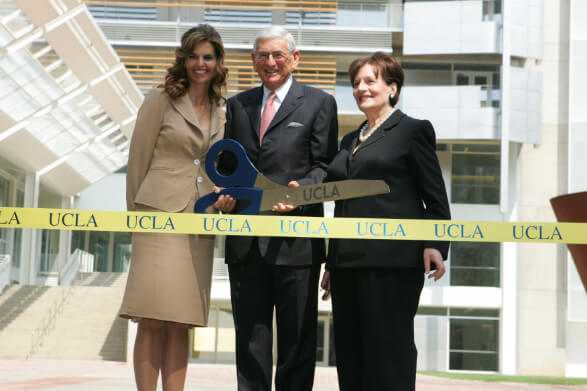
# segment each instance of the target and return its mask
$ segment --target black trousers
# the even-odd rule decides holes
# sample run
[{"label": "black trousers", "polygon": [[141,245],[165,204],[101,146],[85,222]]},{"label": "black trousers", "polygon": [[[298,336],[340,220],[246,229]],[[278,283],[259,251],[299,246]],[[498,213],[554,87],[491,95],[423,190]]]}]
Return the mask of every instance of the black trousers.
[{"label": "black trousers", "polygon": [[275,382],[275,391],[312,391],[316,356],[317,326],[317,299],[320,265],[308,266],[280,266],[270,265],[259,262],[252,262],[244,264],[229,264],[229,274],[231,290],[231,297],[236,335],[236,356],[238,391],[272,391],[272,370],[273,314],[275,309],[277,332],[277,360]]},{"label": "black trousers", "polygon": [[336,268],[331,271],[331,282],[336,360],[340,391],[414,391],[415,387],[417,352],[414,341],[414,320],[424,280],[423,270],[408,268]]}]

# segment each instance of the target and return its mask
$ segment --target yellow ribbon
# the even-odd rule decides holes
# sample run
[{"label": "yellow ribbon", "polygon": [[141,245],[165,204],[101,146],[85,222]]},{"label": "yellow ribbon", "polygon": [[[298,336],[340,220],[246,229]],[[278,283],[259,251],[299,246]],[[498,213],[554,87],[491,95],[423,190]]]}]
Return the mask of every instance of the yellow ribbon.
[{"label": "yellow ribbon", "polygon": [[162,233],[221,235],[265,236],[320,238],[333,238],[442,241],[560,243],[587,244],[587,223],[516,222],[463,221],[400,219],[333,218],[304,217],[300,216],[228,215],[149,212],[121,212],[41,208],[14,208],[0,207],[0,229],[18,228]]}]

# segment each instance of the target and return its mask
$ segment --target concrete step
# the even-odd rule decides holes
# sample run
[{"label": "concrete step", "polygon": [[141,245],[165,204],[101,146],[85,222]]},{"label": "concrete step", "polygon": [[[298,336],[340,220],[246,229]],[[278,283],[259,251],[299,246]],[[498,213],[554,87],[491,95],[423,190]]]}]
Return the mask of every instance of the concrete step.
[{"label": "concrete step", "polygon": [[111,287],[123,287],[126,285],[126,281],[128,273],[100,272],[93,272],[91,273],[79,273],[77,278],[74,283],[74,285],[79,286],[88,286]]},{"label": "concrete step", "polygon": [[44,358],[62,358],[95,359],[121,361],[126,361],[126,349],[127,321],[119,318],[118,313],[122,297],[123,289],[119,286],[105,288],[99,287],[82,286],[73,288],[72,295],[57,321],[51,334],[47,337],[45,342],[35,354],[35,357]]},{"label": "concrete step", "polygon": [[[112,273],[108,276],[101,276],[90,273],[81,282],[81,286],[60,287],[12,286],[0,298],[0,358],[27,358],[28,356],[40,358],[52,358],[126,361],[127,320],[117,318],[127,276],[120,273]],[[106,287],[93,285],[99,283],[109,283]]]}]

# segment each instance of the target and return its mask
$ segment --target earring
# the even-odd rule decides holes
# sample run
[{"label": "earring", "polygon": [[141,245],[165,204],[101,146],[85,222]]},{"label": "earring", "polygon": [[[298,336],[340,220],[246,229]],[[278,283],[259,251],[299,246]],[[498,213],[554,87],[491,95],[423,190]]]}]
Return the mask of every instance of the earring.
[{"label": "earring", "polygon": [[393,102],[394,94],[390,93],[388,97],[389,102],[392,107],[394,106]]}]

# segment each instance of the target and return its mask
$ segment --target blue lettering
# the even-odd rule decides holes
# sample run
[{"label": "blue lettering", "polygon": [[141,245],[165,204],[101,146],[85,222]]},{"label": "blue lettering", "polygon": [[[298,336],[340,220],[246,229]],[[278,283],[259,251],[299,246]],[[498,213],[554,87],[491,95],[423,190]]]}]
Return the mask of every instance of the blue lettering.
[{"label": "blue lettering", "polygon": [[248,220],[245,219],[241,226],[238,226],[233,218],[218,217],[204,217],[204,231],[209,232],[235,233],[248,232],[249,234],[252,230],[251,226]]}]

